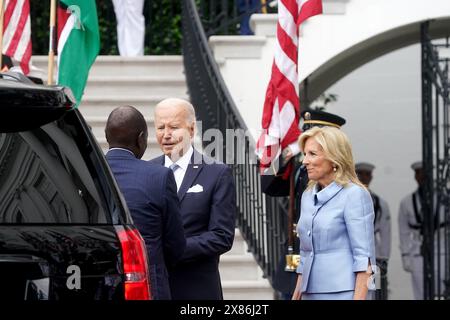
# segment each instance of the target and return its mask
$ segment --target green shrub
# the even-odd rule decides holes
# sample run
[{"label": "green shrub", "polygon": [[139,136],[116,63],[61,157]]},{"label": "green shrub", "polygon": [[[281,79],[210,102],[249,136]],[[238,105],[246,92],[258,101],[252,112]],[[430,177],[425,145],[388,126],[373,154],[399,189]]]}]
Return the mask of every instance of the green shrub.
[{"label": "green shrub", "polygon": [[[145,0],[144,15],[146,19],[145,50],[145,55],[181,54],[181,2],[172,0]],[[50,0],[44,1],[30,0],[32,35],[33,54],[38,55],[44,55],[48,54],[49,40],[49,14]],[[100,41],[100,54],[105,55],[118,55],[117,43],[116,20],[112,1],[103,1],[96,1],[99,19]]]}]

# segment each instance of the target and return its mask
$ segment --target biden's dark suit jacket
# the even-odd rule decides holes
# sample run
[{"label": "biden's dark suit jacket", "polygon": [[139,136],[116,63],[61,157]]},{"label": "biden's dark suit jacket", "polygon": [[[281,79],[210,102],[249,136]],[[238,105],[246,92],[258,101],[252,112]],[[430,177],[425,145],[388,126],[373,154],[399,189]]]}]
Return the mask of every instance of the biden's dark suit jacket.
[{"label": "biden's dark suit jacket", "polygon": [[[233,243],[235,230],[235,216],[236,208],[234,179],[230,168],[224,164],[202,155],[194,149],[194,152],[178,193],[181,209],[181,214],[187,241],[186,249],[182,258],[170,272],[169,280],[173,299],[181,300],[194,299],[208,299],[219,300],[223,298],[218,265],[220,255],[231,249]],[[164,165],[164,155],[149,161],[154,164]]]},{"label": "biden's dark suit jacket", "polygon": [[175,180],[171,170],[160,166],[152,165],[145,161],[138,159],[132,154],[126,150],[115,149],[108,151],[106,158],[113,172],[120,189],[124,196],[131,214],[134,223],[144,239],[148,254],[151,290],[153,299],[171,299],[167,268],[174,264],[181,258],[186,245],[185,237],[179,209],[179,202],[177,198]]}]

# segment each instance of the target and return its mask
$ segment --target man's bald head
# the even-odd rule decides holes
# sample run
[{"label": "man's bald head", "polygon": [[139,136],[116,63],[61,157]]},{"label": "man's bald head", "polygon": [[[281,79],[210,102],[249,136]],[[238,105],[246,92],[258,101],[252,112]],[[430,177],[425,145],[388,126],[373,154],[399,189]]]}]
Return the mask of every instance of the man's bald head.
[{"label": "man's bald head", "polygon": [[[110,148],[118,147],[128,149],[134,153],[139,159],[143,154],[145,152],[147,136],[148,135],[147,126],[144,116],[135,108],[131,106],[121,106],[112,111],[108,118],[105,130],[105,134]],[[142,140],[145,141],[145,149],[144,146]]]},{"label": "man's bald head", "polygon": [[158,103],[155,108],[155,116],[158,112],[158,110],[166,108],[179,109],[184,109],[184,116],[189,124],[193,123],[196,121],[195,110],[192,104],[189,102],[183,99],[175,98],[167,98]]}]

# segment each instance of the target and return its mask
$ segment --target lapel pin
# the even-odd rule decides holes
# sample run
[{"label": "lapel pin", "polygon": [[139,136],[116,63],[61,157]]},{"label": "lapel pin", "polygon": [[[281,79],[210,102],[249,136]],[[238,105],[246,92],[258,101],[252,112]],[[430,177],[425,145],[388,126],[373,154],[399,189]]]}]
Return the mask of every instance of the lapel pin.
[{"label": "lapel pin", "polygon": [[194,169],[197,169],[198,167],[198,165],[193,166]]}]

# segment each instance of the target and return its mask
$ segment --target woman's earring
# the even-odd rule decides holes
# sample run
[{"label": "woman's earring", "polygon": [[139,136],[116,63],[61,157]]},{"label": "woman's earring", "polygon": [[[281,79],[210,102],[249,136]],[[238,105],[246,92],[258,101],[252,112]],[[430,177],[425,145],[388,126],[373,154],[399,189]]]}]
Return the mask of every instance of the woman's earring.
[{"label": "woman's earring", "polygon": [[333,171],[336,172],[337,171],[337,167],[333,167]]}]

